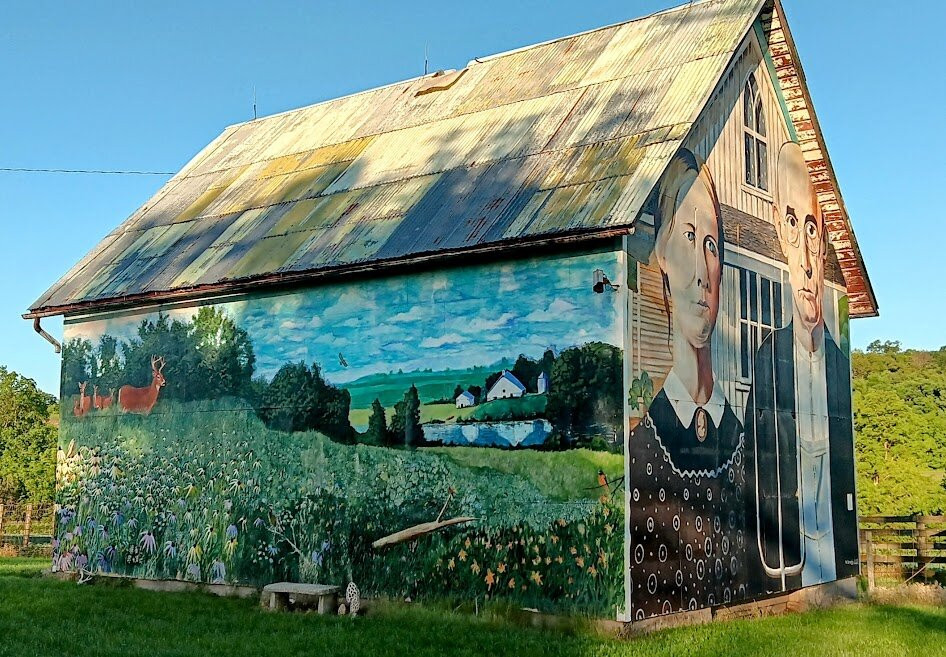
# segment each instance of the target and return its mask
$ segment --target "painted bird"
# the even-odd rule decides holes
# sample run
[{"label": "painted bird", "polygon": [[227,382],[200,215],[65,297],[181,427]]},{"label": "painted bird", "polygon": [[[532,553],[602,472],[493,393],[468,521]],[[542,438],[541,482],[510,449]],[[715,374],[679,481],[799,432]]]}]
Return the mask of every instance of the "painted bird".
[{"label": "painted bird", "polygon": [[597,476],[598,484],[600,488],[605,488],[610,493],[610,482],[607,476],[604,471],[599,469]]}]

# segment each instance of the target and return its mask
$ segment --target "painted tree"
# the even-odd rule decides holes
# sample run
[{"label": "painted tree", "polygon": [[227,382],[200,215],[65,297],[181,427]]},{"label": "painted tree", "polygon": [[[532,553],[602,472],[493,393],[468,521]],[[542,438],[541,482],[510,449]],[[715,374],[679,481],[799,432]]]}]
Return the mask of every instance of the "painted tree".
[{"label": "painted tree", "polygon": [[605,343],[594,342],[564,350],[555,360],[550,373],[550,386],[546,411],[548,418],[563,438],[565,445],[573,445],[593,436],[614,438],[614,433],[621,431],[623,414],[623,372],[622,349]]},{"label": "painted tree", "polygon": [[388,433],[387,423],[384,408],[377,397],[372,403],[365,440],[368,444],[377,445],[385,444]]},{"label": "painted tree", "polygon": [[420,403],[417,389],[413,384],[405,394],[403,399],[395,404],[394,415],[392,419],[389,444],[402,445],[409,447],[416,447],[423,443],[423,429],[420,423]]},{"label": "painted tree", "polygon": [[[83,338],[76,337],[65,341],[62,347],[61,388],[60,394],[63,398],[63,404],[68,404],[70,398],[78,393],[78,383],[91,380],[96,372],[95,351],[92,342]],[[68,406],[67,412],[71,409],[71,405]]]},{"label": "painted tree", "polygon": [[191,336],[195,348],[200,356],[199,365],[204,397],[231,396],[245,397],[250,387],[255,365],[255,356],[250,338],[245,330],[239,327],[222,311],[210,306],[203,306],[192,319]]},{"label": "painted tree", "polygon": [[327,383],[322,376],[318,365],[314,364],[310,367],[303,362],[284,364],[262,393],[257,413],[268,427],[289,432],[311,430],[320,431],[337,442],[354,443],[354,432],[348,419],[350,408],[350,395],[347,390],[339,389]]}]

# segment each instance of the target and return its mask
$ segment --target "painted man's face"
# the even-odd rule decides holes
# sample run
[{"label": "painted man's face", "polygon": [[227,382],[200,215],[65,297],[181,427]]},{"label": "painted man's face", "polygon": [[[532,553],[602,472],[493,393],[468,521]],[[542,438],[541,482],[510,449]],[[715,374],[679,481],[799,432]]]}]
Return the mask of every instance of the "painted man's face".
[{"label": "painted man's face", "polygon": [[777,194],[775,212],[776,227],[782,250],[788,261],[789,279],[792,288],[795,320],[801,322],[802,328],[811,332],[823,322],[824,272],[827,249],[827,238],[822,216],[801,150],[793,144],[783,148],[779,157]]},{"label": "painted man's face", "polygon": [[667,277],[673,303],[675,323],[689,343],[697,349],[708,345],[716,323],[719,308],[721,269],[722,265],[719,253],[719,226],[714,202],[704,182],[695,176],[678,207],[672,221],[663,225],[657,239],[656,252],[660,267]]}]

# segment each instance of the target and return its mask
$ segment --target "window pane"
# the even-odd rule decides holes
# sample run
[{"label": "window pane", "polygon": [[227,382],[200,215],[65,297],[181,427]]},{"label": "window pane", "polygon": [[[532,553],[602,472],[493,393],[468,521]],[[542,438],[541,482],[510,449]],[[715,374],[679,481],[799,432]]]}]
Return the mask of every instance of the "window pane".
[{"label": "window pane", "polygon": [[761,331],[761,337],[762,341],[766,340],[771,333],[771,328],[767,327],[763,327]]},{"label": "window pane", "polygon": [[771,307],[771,298],[770,281],[764,277],[760,277],[761,289],[761,305],[762,323],[771,326],[772,324]]},{"label": "window pane", "polygon": [[773,282],[774,310],[774,327],[779,328],[783,327],[782,318],[782,287],[780,282]]},{"label": "window pane", "polygon": [[745,177],[746,183],[753,186],[756,184],[755,165],[755,161],[756,157],[755,152],[755,139],[749,134],[745,132]]},{"label": "window pane", "polygon": [[741,338],[740,343],[741,367],[741,376],[748,378],[750,377],[750,358],[749,353],[750,349],[749,338],[749,330],[748,326],[745,322],[741,322],[740,325]]},{"label": "window pane", "polygon": [[756,101],[755,112],[755,131],[764,137],[766,134],[766,127],[762,101],[761,98]]},{"label": "window pane", "polygon": [[767,146],[765,142],[758,139],[756,143],[757,155],[757,186],[761,189],[766,190],[768,189],[767,180]]},{"label": "window pane", "polygon": [[747,271],[743,269],[739,269],[740,303],[740,316],[742,320],[746,320],[748,316],[747,285]]},{"label": "window pane", "polygon": [[757,276],[755,272],[749,272],[749,290],[750,312],[750,321],[754,322],[758,322],[758,307],[757,288],[758,290]]}]

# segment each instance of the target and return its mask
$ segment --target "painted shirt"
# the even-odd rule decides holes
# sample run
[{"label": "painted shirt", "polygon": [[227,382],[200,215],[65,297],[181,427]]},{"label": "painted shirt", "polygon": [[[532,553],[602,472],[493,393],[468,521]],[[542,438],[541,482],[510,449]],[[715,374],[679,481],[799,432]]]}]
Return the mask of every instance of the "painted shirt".
[{"label": "painted shirt", "polygon": [[804,563],[801,574],[803,587],[834,580],[836,576],[834,545],[831,511],[830,450],[824,340],[823,334],[814,353],[806,349],[796,335],[794,342],[796,421],[799,455],[801,514],[800,522],[802,530]]},{"label": "painted shirt", "polygon": [[[636,620],[655,615],[726,603],[745,598],[745,529],[744,506],[745,484],[741,444],[742,426],[718,387],[707,404],[697,405],[687,394],[679,394],[683,386],[668,378],[642,422],[631,431],[629,455],[630,495],[630,595],[631,617]],[[701,440],[696,417],[705,411],[707,424]],[[714,450],[695,447],[714,445]]]}]

